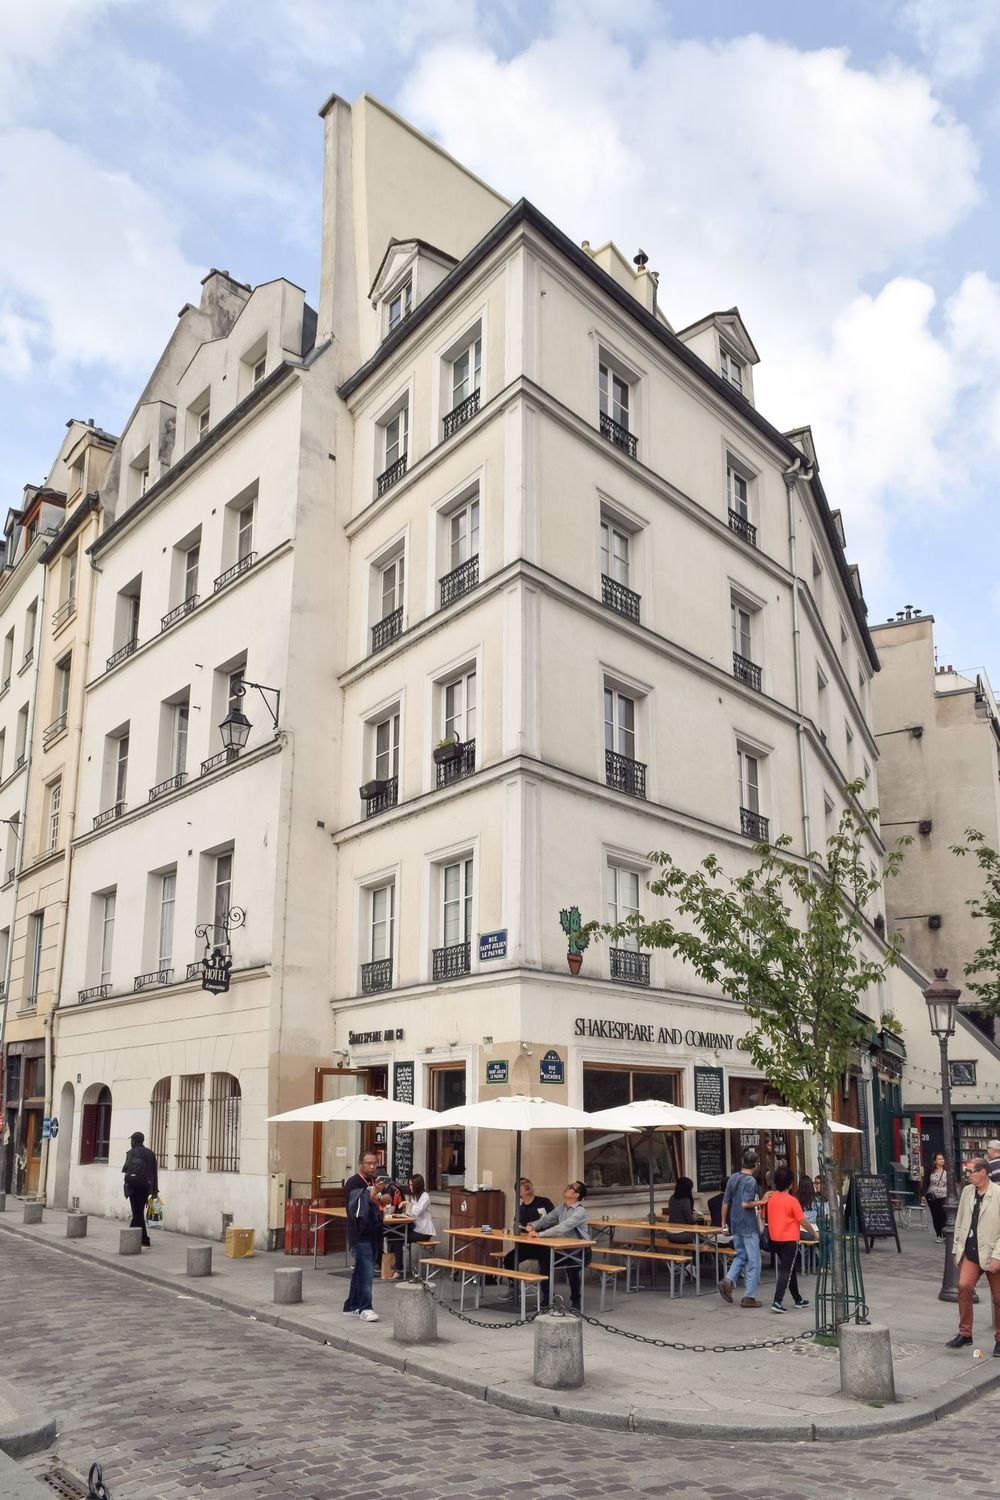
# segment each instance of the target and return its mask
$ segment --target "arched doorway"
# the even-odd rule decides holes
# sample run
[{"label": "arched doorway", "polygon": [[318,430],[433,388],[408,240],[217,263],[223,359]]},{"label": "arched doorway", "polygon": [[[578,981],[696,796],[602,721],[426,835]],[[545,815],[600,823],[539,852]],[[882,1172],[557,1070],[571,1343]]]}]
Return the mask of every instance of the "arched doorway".
[{"label": "arched doorway", "polygon": [[56,1143],[54,1184],[53,1185],[53,1207],[64,1209],[68,1207],[70,1173],[74,1119],[75,1091],[72,1083],[66,1082],[61,1091],[58,1116],[59,1130]]}]

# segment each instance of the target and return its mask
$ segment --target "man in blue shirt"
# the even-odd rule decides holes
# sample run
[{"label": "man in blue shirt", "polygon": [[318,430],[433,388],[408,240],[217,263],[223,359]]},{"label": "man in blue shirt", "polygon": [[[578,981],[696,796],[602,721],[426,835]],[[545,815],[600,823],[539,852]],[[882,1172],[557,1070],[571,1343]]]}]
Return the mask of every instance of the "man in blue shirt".
[{"label": "man in blue shirt", "polygon": [[731,1230],[735,1252],[727,1277],[719,1283],[719,1292],[727,1302],[732,1303],[735,1287],[745,1267],[744,1296],[740,1304],[743,1308],[758,1308],[762,1305],[755,1295],[760,1280],[761,1260],[758,1223],[755,1209],[747,1206],[758,1199],[758,1185],[754,1175],[759,1165],[758,1156],[751,1148],[742,1154],[742,1169],[729,1177],[724,1194],[720,1223]]}]

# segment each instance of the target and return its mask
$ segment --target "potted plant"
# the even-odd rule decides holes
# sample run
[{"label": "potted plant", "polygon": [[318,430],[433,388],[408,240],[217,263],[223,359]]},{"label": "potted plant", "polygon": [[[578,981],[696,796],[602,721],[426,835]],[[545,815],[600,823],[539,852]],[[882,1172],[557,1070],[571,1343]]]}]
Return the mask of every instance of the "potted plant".
[{"label": "potted plant", "polygon": [[386,789],[388,782],[386,778],[375,778],[363,784],[359,789],[359,794],[362,800],[368,800],[383,793]]},{"label": "potted plant", "polygon": [[439,765],[446,764],[458,759],[462,752],[462,744],[456,735],[450,735],[439,741],[433,751],[434,762]]}]

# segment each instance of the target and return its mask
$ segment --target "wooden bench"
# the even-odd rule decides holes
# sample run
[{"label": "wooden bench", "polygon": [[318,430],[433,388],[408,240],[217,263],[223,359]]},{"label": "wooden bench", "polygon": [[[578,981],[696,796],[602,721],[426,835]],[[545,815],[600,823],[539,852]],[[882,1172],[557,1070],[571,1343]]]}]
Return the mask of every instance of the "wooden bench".
[{"label": "wooden bench", "polygon": [[[608,1256],[622,1255],[626,1262],[626,1292],[640,1289],[639,1273],[642,1262],[651,1262],[651,1272],[655,1275],[656,1263],[662,1263],[667,1266],[670,1276],[670,1298],[676,1297],[675,1280],[679,1268],[681,1272],[681,1289],[683,1289],[683,1268],[691,1264],[693,1257],[688,1254],[611,1247],[602,1253]],[[632,1280],[633,1262],[635,1270],[635,1287],[631,1285]]]},{"label": "wooden bench", "polygon": [[628,1266],[602,1263],[592,1260],[589,1266],[590,1270],[599,1273],[601,1290],[599,1310],[603,1312],[607,1310],[606,1301],[606,1296],[609,1286],[611,1291],[611,1311],[615,1305],[617,1285],[617,1277],[624,1271],[628,1277]]},{"label": "wooden bench", "polygon": [[535,1291],[535,1311],[541,1312],[541,1289],[548,1278],[540,1274],[513,1270],[500,1266],[494,1268],[482,1264],[435,1257],[423,1257],[420,1268],[425,1281],[431,1281],[434,1277],[428,1274],[428,1268],[439,1270],[451,1270],[453,1282],[456,1272],[460,1272],[460,1311],[464,1311],[464,1299],[466,1287],[471,1286],[474,1292],[474,1311],[480,1308],[481,1282],[487,1278],[498,1280],[509,1279],[520,1286],[521,1317],[527,1316],[527,1293],[530,1288]]}]

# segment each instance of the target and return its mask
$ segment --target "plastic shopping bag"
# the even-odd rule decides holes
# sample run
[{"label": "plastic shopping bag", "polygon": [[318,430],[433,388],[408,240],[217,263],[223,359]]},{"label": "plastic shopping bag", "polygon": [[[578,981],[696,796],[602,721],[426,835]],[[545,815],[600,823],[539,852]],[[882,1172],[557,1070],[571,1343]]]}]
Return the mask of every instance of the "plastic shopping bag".
[{"label": "plastic shopping bag", "polygon": [[164,1210],[164,1204],[162,1198],[158,1195],[151,1195],[147,1201],[145,1215],[147,1226],[151,1228],[163,1228]]}]

